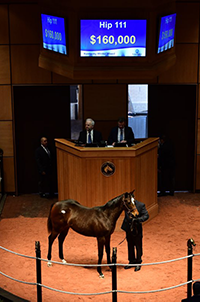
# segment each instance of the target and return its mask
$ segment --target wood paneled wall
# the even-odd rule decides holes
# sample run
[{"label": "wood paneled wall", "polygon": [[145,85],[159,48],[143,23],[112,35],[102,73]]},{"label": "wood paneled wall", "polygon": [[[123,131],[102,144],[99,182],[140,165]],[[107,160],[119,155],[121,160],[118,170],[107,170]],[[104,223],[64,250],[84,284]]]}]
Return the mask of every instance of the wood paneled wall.
[{"label": "wood paneled wall", "polygon": [[[15,128],[13,112],[13,85],[28,85],[49,84],[53,85],[59,83],[67,83],[74,84],[71,80],[55,74],[43,69],[38,66],[38,61],[40,50],[40,15],[37,1],[21,1],[10,0],[2,2],[5,4],[0,4],[0,90],[0,147],[4,152],[4,174],[5,192],[16,192],[16,181],[15,146]],[[90,83],[92,81],[85,81],[86,83]]]},{"label": "wood paneled wall", "polygon": [[199,20],[200,22],[199,13],[200,5],[199,1],[193,1],[193,2],[185,0],[186,1],[177,1],[176,4],[177,15],[176,30],[176,57],[177,59],[175,65],[169,70],[163,74],[158,77],[158,84],[177,84],[184,85],[193,84],[197,85],[197,104],[196,127],[196,131],[195,135],[197,144],[196,150],[194,150],[195,156],[195,160],[194,164],[195,168],[194,185],[194,190],[200,190],[200,107],[199,86],[200,80],[200,76],[199,69],[200,65],[199,46]]},{"label": "wood paneled wall", "polygon": [[108,140],[109,133],[111,128],[117,125],[117,121],[118,117],[122,116],[126,117],[127,95],[127,84],[92,84],[90,85],[84,85],[83,94],[84,103],[83,112],[83,119],[90,117],[94,119],[96,124],[94,129],[101,130],[102,134],[104,140]]},{"label": "wood paneled wall", "polygon": [[[16,173],[15,168],[14,125],[12,89],[14,85],[28,85],[64,83],[74,84],[74,81],[52,73],[37,66],[40,49],[40,17],[37,1],[30,1],[5,0],[0,6],[0,28],[4,30],[0,30],[0,146],[4,151],[5,190],[8,192],[15,192],[16,188],[15,183],[15,177]],[[193,1],[185,0],[176,2],[177,13],[176,50],[176,63],[172,68],[151,81],[151,83],[164,84],[178,84],[182,85],[193,84],[197,85],[199,90],[200,79],[199,30],[199,14],[200,4],[199,0]],[[83,88],[84,102],[83,106],[84,118],[91,114],[97,122],[95,127],[105,127],[102,132],[107,136],[107,129],[114,125],[116,118],[120,115],[125,115],[127,107],[126,85],[132,81],[126,79],[107,81],[102,80],[94,81],[91,77],[91,80],[80,79],[76,84],[83,84]],[[196,190],[200,190],[200,97],[198,92],[198,101],[196,123],[196,142],[197,149],[195,150],[196,158],[195,167],[196,165]]]}]

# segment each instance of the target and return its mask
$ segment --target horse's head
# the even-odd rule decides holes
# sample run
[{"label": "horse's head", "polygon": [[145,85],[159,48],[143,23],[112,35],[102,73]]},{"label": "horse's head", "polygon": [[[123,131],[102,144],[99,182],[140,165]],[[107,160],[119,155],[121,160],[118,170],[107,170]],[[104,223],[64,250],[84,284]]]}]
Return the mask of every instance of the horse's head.
[{"label": "horse's head", "polygon": [[136,207],[135,203],[134,192],[135,190],[132,191],[128,193],[127,191],[124,195],[124,202],[125,210],[132,213],[133,216],[136,217],[140,214],[139,213]]}]

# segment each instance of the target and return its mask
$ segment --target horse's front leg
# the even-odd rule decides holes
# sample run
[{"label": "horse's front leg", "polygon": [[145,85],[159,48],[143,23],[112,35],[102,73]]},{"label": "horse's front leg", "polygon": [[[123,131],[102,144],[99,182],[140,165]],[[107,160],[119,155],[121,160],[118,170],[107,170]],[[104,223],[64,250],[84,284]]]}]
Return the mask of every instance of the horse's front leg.
[{"label": "horse's front leg", "polygon": [[[103,253],[103,248],[105,243],[105,239],[101,237],[102,238],[97,238],[98,244],[98,264],[101,264],[102,263]],[[104,278],[104,276],[102,272],[101,266],[98,266],[97,269],[98,274],[99,272],[99,277],[102,278]]]},{"label": "horse's front leg", "polygon": [[[107,256],[107,263],[110,264],[111,263],[110,252],[110,240],[111,236],[110,235],[106,237],[105,240],[105,248]],[[110,268],[111,269],[112,269],[111,265]]]},{"label": "horse's front leg", "polygon": [[51,255],[52,247],[53,243],[56,238],[58,234],[59,233],[53,233],[53,232],[49,235],[48,240],[48,253],[47,257],[48,261],[47,265],[50,266],[52,266],[52,264],[50,260],[51,260]]},{"label": "horse's front leg", "polygon": [[60,233],[59,238],[58,236],[59,248],[59,256],[63,263],[67,263],[65,259],[64,260],[63,251],[63,243],[68,233],[69,228],[67,228],[67,229]]}]

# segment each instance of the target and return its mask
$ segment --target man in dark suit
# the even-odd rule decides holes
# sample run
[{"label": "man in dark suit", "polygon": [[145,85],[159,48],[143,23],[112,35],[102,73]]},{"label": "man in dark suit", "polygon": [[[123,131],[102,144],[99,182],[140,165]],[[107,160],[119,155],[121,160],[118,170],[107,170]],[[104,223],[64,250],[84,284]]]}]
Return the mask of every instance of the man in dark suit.
[{"label": "man in dark suit", "polygon": [[193,291],[194,295],[191,297],[184,299],[182,299],[182,302],[199,302],[200,300],[200,282],[198,281],[197,281],[193,283]]},{"label": "man in dark suit", "polygon": [[[122,224],[121,228],[126,232],[126,236],[128,247],[128,256],[129,264],[138,264],[137,266],[133,266],[135,267],[135,271],[139,271],[141,269],[142,257],[143,253],[142,244],[143,233],[142,226],[142,222],[146,221],[149,217],[148,211],[146,209],[145,204],[134,199],[134,195],[132,191],[132,202],[134,202],[138,212],[139,214],[135,218],[131,213],[125,212],[125,217]],[[128,265],[123,268],[128,269],[129,269],[133,267]]]},{"label": "man in dark suit", "polygon": [[80,144],[81,143],[86,144],[95,143],[99,144],[102,140],[102,136],[101,132],[98,131],[94,129],[95,122],[91,118],[87,118],[85,122],[85,130],[84,130],[80,132],[78,140]]},{"label": "man in dark suit", "polygon": [[134,134],[131,127],[126,126],[126,121],[124,117],[120,117],[118,120],[118,126],[114,127],[111,131],[108,140],[108,145],[113,145],[113,146],[117,143],[126,143],[129,145],[133,144],[134,142]]},{"label": "man in dark suit", "polygon": [[52,155],[49,149],[48,148],[48,142],[46,137],[42,137],[40,141],[41,145],[36,149],[35,156],[39,174],[39,184],[38,182],[39,187],[39,191],[40,195],[42,198],[47,197],[45,192],[48,192],[50,197],[53,196],[52,177]]}]

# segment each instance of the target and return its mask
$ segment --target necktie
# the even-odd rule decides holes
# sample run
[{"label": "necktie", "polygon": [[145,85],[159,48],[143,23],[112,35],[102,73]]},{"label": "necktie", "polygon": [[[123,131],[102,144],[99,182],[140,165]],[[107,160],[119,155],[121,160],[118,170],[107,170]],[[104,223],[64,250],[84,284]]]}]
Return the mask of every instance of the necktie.
[{"label": "necktie", "polygon": [[120,129],[120,142],[123,141],[123,129]]},{"label": "necktie", "polygon": [[46,148],[47,153],[50,158],[50,152],[48,148]]},{"label": "necktie", "polygon": [[89,130],[88,137],[88,143],[89,143],[93,142],[91,140],[91,132]]}]

